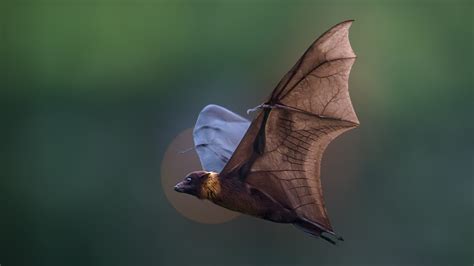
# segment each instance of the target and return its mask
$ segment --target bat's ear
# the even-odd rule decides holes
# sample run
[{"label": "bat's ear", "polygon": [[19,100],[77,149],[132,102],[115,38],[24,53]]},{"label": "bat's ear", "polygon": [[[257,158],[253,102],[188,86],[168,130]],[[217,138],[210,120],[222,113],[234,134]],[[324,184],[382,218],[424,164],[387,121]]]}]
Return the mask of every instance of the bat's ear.
[{"label": "bat's ear", "polygon": [[209,177],[209,176],[211,173],[212,172],[204,171],[199,171],[197,174],[198,177],[202,179]]},{"label": "bat's ear", "polygon": [[197,182],[202,182],[204,181],[214,173],[212,172],[211,172],[200,170],[201,171],[196,171],[189,174],[188,175],[190,178]]}]

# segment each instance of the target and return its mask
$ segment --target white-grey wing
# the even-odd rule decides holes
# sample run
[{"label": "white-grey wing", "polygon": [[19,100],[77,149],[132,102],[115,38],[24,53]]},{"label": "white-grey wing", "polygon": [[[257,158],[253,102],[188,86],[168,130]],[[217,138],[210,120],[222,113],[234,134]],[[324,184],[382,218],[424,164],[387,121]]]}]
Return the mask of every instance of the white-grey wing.
[{"label": "white-grey wing", "polygon": [[250,121],[220,106],[211,104],[206,106],[200,113],[193,131],[194,144],[203,169],[207,171],[220,172],[231,157],[236,148],[250,125]]}]

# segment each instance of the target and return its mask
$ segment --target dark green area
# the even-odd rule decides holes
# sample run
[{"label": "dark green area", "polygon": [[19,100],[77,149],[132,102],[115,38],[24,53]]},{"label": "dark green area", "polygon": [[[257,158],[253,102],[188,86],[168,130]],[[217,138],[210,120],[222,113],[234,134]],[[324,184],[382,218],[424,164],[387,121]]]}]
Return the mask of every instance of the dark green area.
[{"label": "dark green area", "polygon": [[[437,265],[473,265],[474,152],[473,105],[473,4],[469,1],[252,1],[73,0],[7,1],[0,3],[0,122],[0,262],[2,266],[25,265]],[[165,149],[176,134],[192,125],[200,108],[209,103],[220,104],[240,113],[260,103],[311,42],[331,26],[346,19],[355,19],[351,32],[351,42],[358,57],[351,76],[351,94],[362,125],[352,133],[358,140],[356,183],[349,190],[344,209],[331,208],[331,196],[327,195],[330,215],[335,227],[347,240],[338,248],[305,236],[293,228],[244,217],[222,225],[201,225],[185,219],[174,210],[163,195],[160,178],[160,165]],[[331,164],[344,168],[343,162]]]}]

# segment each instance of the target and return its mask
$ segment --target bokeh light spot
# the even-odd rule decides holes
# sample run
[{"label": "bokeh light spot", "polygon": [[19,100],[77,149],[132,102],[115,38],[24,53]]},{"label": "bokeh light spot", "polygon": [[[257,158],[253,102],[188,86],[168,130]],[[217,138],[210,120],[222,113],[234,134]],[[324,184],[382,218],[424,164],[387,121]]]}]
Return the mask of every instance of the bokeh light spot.
[{"label": "bokeh light spot", "polygon": [[189,219],[200,223],[213,224],[223,223],[232,220],[241,214],[233,212],[218,206],[206,200],[200,200],[192,196],[186,194],[178,193],[173,190],[173,186],[184,178],[186,174],[193,171],[202,169],[196,152],[193,150],[183,153],[181,152],[193,147],[192,134],[192,127],[183,131],[174,138],[166,149],[161,166],[161,176],[162,186],[166,197],[174,208],[182,215]]}]

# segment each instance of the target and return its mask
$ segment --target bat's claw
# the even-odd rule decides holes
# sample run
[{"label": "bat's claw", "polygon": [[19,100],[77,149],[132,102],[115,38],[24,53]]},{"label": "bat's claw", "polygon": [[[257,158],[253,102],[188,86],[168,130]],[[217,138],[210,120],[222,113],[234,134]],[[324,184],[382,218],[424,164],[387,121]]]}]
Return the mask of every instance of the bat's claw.
[{"label": "bat's claw", "polygon": [[263,107],[261,106],[263,105],[259,105],[255,107],[247,110],[247,115],[248,115],[252,112],[254,112]]},{"label": "bat's claw", "polygon": [[277,106],[273,105],[265,104],[261,104],[253,108],[247,110],[247,115],[248,115],[252,112],[254,112],[262,108],[274,108]]}]

